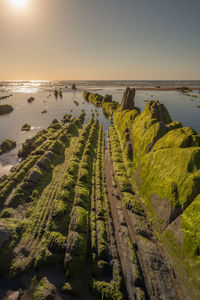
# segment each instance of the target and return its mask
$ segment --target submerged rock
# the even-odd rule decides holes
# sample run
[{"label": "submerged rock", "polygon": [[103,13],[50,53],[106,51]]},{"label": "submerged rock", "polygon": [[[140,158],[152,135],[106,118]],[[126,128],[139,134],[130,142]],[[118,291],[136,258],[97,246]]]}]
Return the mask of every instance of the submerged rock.
[{"label": "submerged rock", "polygon": [[16,142],[12,140],[5,140],[5,142],[4,140],[0,146],[0,155],[4,153],[8,152],[15,148],[16,148]]},{"label": "submerged rock", "polygon": [[10,105],[6,104],[4,105],[0,105],[0,115],[5,115],[11,113],[13,111],[13,107]]},{"label": "submerged rock", "polygon": [[135,94],[135,90],[133,87],[132,89],[128,87],[127,87],[124,93],[121,104],[122,108],[122,110],[129,109],[130,109],[130,110],[134,108],[134,102]]}]

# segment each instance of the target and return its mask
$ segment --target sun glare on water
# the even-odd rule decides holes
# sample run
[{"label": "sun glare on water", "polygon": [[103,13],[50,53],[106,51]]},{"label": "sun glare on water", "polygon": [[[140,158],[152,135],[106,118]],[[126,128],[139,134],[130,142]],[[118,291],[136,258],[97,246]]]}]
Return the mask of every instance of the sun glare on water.
[{"label": "sun glare on water", "polygon": [[11,3],[16,6],[20,7],[24,7],[26,5],[27,1],[28,0],[11,0]]}]

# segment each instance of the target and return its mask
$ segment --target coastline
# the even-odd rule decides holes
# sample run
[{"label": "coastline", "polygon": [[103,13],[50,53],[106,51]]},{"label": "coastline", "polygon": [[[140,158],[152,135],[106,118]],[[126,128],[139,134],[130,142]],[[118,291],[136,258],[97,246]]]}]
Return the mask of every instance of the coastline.
[{"label": "coastline", "polygon": [[187,89],[183,89],[183,87],[172,87],[162,86],[164,87],[160,86],[162,87],[157,88],[159,87],[137,87],[134,89],[138,90],[142,90],[149,91],[153,90],[162,91],[177,91],[184,92],[182,91],[186,92],[185,91],[187,92],[192,90],[193,91],[195,90],[200,91],[200,87],[195,87],[197,86],[191,87],[190,87]]}]

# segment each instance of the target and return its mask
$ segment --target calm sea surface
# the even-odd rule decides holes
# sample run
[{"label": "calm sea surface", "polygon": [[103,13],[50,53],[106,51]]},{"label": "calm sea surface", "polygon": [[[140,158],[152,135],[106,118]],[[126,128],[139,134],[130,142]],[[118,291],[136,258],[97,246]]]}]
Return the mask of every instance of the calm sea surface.
[{"label": "calm sea surface", "polygon": [[[0,116],[0,143],[6,139],[14,139],[17,143],[17,148],[8,153],[0,156],[0,176],[8,173],[11,166],[17,163],[17,152],[26,138],[32,137],[35,133],[43,128],[47,128],[50,122],[55,118],[60,121],[65,113],[70,113],[75,116],[78,116],[84,108],[86,114],[86,122],[90,117],[91,111],[94,111],[95,107],[91,104],[87,103],[83,100],[82,93],[85,89],[102,94],[112,94],[114,100],[121,102],[122,96],[126,86],[139,87],[154,87],[158,85],[165,86],[191,86],[200,87],[200,81],[115,81],[81,81],[75,82],[78,88],[75,92],[71,88],[73,82],[67,81],[56,81],[52,82],[48,81],[5,81],[0,83],[0,97],[12,94],[12,97],[0,101],[0,104],[9,104],[13,106],[14,111],[8,115],[4,116]],[[194,90],[187,95],[177,91],[161,91],[141,90],[136,92],[135,104],[143,110],[146,104],[145,100],[157,100],[165,104],[173,120],[180,121],[184,126],[188,126],[193,128],[200,134],[200,108],[196,108],[200,103],[200,94],[198,90]],[[110,122],[103,114],[100,108],[96,108],[99,114],[98,118],[106,131],[108,129]],[[63,92],[63,97],[55,98],[53,92],[55,88],[61,88]],[[22,132],[21,128],[26,123],[31,124],[31,132]],[[31,104],[27,102],[27,99],[32,96],[36,99]],[[42,110],[47,110],[47,114],[41,114]],[[78,107],[74,102],[74,100],[78,102]]]}]

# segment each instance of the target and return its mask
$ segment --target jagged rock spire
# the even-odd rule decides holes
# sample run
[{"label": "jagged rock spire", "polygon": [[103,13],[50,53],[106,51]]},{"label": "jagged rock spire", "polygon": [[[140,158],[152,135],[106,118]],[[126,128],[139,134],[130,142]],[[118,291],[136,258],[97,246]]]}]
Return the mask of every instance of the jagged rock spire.
[{"label": "jagged rock spire", "polygon": [[130,110],[134,108],[134,104],[135,92],[135,88],[130,89],[132,88],[127,87],[124,93],[121,104],[122,108],[122,110],[129,109],[130,109]]}]

